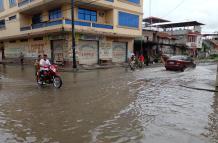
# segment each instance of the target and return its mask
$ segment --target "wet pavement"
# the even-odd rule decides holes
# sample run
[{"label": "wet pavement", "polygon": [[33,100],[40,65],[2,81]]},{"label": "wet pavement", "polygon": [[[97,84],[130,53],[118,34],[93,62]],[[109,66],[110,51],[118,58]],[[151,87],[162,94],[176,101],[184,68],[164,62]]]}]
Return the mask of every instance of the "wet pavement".
[{"label": "wet pavement", "polygon": [[214,89],[216,76],[216,65],[201,65],[194,69],[189,69],[182,73],[166,71],[163,67],[150,68],[133,72],[122,68],[118,68],[103,70],[95,70],[86,72],[72,73],[62,73],[64,84],[61,89],[54,89],[51,85],[44,88],[39,88],[34,81],[34,71],[32,67],[6,66],[0,65],[0,142],[3,143],[127,143],[211,143],[218,143],[218,95],[212,92],[194,90],[182,87],[182,85],[201,88]]}]

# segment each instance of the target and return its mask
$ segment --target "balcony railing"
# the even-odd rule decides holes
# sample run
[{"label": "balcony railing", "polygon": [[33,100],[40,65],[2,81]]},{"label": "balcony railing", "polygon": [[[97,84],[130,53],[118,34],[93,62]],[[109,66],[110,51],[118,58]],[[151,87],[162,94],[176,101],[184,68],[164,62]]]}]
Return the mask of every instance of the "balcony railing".
[{"label": "balcony railing", "polygon": [[23,26],[25,27],[21,27],[20,30],[20,31],[24,31],[31,30],[31,26]]},{"label": "balcony railing", "polygon": [[[90,22],[84,21],[76,21],[73,23],[77,26],[83,26],[97,28],[109,29],[113,29],[113,26],[108,24],[102,24]],[[66,20],[66,22],[64,23],[68,24],[72,24],[72,21],[70,20]]]},{"label": "balcony railing", "polygon": [[34,1],[35,0],[22,0],[18,2],[18,7],[21,7]]},{"label": "balcony railing", "polygon": [[[21,7],[30,3],[34,1],[35,0],[20,0],[18,3],[18,7]],[[114,0],[104,0],[110,2],[114,2]]]},{"label": "balcony railing", "polygon": [[43,28],[53,26],[59,25],[63,24],[63,20],[57,20],[55,21],[43,22],[35,24],[33,24],[30,26],[25,26],[20,28],[20,31],[25,31],[35,29]]},{"label": "balcony railing", "polygon": [[113,0],[107,0],[105,1],[114,2],[114,0]]},{"label": "balcony railing", "polygon": [[[70,20],[65,19],[65,20],[60,19],[60,20],[46,22],[42,22],[37,24],[34,24],[30,26],[25,26],[20,28],[20,31],[27,31],[29,30],[42,28],[54,26],[58,25],[62,25],[66,24],[67,25],[71,25],[72,23],[72,21]],[[113,26],[108,24],[102,24],[90,22],[82,21],[76,21],[74,22],[75,26],[79,26],[90,27],[96,28],[109,29],[113,29]]]}]

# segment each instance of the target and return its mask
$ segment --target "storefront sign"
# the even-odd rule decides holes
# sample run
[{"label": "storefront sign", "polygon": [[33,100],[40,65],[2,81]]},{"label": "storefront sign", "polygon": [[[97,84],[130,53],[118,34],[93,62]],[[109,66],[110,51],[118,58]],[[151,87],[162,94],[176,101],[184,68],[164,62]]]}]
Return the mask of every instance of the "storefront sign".
[{"label": "storefront sign", "polygon": [[100,46],[99,50],[100,54],[100,59],[112,59],[112,42],[102,41],[101,43],[100,41]]}]

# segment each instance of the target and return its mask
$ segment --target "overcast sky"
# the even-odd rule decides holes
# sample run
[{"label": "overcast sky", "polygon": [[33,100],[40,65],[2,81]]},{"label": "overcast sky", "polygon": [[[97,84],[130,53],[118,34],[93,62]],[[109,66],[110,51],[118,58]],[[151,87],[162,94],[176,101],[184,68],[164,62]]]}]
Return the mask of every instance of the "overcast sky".
[{"label": "overcast sky", "polygon": [[[186,21],[191,20],[195,20],[203,23],[207,25],[203,26],[203,30],[201,30],[205,33],[211,33],[215,31],[218,31],[218,0],[151,0],[151,16],[154,16],[166,19],[173,22]],[[150,16],[149,4],[149,0],[144,0],[144,17],[146,17]]]}]

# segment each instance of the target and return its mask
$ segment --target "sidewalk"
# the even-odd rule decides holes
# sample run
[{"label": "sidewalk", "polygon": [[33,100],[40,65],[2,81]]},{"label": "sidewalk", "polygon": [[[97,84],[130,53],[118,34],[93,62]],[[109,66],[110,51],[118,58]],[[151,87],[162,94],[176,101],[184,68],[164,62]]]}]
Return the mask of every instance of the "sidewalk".
[{"label": "sidewalk", "polygon": [[[125,68],[129,68],[129,64],[127,63],[123,63],[121,64],[111,64],[97,65],[99,64],[93,65],[79,65],[77,70],[82,71],[94,70],[101,69],[105,69],[118,68],[122,67]],[[11,65],[20,65],[19,61],[5,60],[4,61],[0,61],[0,64]],[[69,66],[67,67],[60,67],[62,66],[59,67],[60,71],[67,72],[73,72],[74,70],[73,68]],[[164,66],[160,63],[156,63],[158,64],[150,64],[149,66],[145,66],[144,68],[148,68],[155,67]],[[29,63],[24,63],[24,66],[33,66],[33,64]]]},{"label": "sidewalk", "polygon": [[[93,70],[107,69],[118,68],[129,68],[129,64],[128,63],[124,63],[122,64],[115,64],[99,65],[79,65],[77,69],[76,68],[76,71],[81,72],[83,72]],[[19,65],[21,64],[17,61],[3,60],[5,61],[0,61],[0,64],[13,65]],[[213,64],[218,62],[218,61],[212,60],[196,60],[196,63],[199,64],[204,64],[209,63]],[[59,70],[62,72],[75,72],[75,68],[74,70],[72,67],[59,67]],[[145,66],[144,68],[141,69],[153,68],[158,67],[163,67],[165,66],[161,63],[157,63],[155,64],[150,64],[149,66]],[[24,63],[24,66],[30,66],[32,65],[33,67],[33,64],[28,63]]]},{"label": "sidewalk", "polygon": [[[129,68],[129,64],[128,63],[124,63],[122,64],[118,64],[102,65],[92,65],[88,66],[88,65],[79,66],[77,70],[80,72],[85,71],[95,70],[104,69],[120,68]],[[73,68],[69,67],[61,67],[59,68],[61,72],[74,72],[75,70]],[[164,65],[160,63],[156,63],[158,64],[152,64],[148,66],[146,66],[143,68],[141,69],[151,68],[160,67]]]}]

